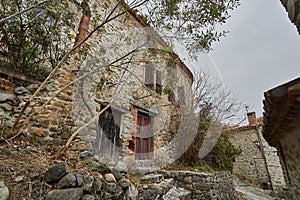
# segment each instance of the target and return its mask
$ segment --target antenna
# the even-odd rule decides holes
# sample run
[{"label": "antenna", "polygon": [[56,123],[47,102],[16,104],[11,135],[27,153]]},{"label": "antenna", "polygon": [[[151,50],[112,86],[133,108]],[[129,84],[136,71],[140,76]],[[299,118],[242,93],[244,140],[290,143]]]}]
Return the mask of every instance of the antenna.
[{"label": "antenna", "polygon": [[250,112],[248,111],[249,107],[246,103],[245,105],[246,113]]}]

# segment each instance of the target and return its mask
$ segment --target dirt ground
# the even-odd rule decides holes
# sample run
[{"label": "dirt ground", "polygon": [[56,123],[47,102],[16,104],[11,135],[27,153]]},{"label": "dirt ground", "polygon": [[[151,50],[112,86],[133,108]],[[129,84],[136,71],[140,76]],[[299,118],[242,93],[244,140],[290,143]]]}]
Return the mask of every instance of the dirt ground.
[{"label": "dirt ground", "polygon": [[51,186],[46,184],[43,180],[44,174],[51,166],[61,162],[66,162],[69,166],[72,172],[78,172],[76,171],[86,172],[87,169],[83,161],[79,159],[77,155],[69,153],[67,157],[58,160],[56,157],[60,147],[53,145],[40,145],[35,142],[29,142],[23,135],[11,141],[0,138],[0,180],[4,180],[10,191],[10,196],[9,200],[35,200],[44,199],[44,196],[51,190]]}]

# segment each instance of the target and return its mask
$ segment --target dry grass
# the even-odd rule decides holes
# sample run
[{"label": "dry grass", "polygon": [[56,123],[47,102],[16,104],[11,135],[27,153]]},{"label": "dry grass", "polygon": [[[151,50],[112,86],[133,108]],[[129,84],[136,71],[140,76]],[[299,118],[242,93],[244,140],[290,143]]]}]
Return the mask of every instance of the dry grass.
[{"label": "dry grass", "polygon": [[[43,180],[44,174],[49,167],[61,162],[66,162],[70,167],[72,172],[82,171],[83,172],[88,172],[83,162],[79,159],[77,154],[73,152],[70,152],[67,157],[61,160],[56,160],[56,158],[59,147],[52,145],[40,145],[35,142],[29,142],[22,136],[13,141],[7,142],[4,139],[0,140],[0,180],[4,180],[10,191],[10,196],[9,200],[29,200],[33,199],[35,200],[44,199],[45,195],[51,190],[51,186],[46,184]],[[29,148],[33,149],[35,150],[29,150]]]}]

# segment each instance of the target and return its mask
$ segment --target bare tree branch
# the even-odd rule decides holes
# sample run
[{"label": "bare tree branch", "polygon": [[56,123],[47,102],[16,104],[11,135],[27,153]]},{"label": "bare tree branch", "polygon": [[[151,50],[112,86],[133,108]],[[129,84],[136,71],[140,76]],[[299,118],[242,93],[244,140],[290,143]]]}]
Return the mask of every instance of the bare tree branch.
[{"label": "bare tree branch", "polygon": [[37,7],[49,1],[50,0],[45,0],[43,1],[38,3],[31,6],[29,6],[29,7],[14,14],[6,17],[2,19],[0,19],[0,25],[6,23],[7,21],[12,19],[20,15],[21,15],[26,12],[31,10],[32,9]]},{"label": "bare tree branch", "polygon": [[106,24],[120,16],[126,13],[126,11],[120,13],[113,17],[109,18],[119,5],[121,1],[121,0],[115,5],[115,6],[104,22],[103,22],[99,25],[92,31],[87,35],[87,37],[80,42],[67,52],[64,56],[59,62],[40,86],[29,99],[22,108],[14,123],[13,127],[11,129],[11,134],[14,134],[16,131],[16,127],[24,113],[26,109],[30,104],[33,100],[40,92],[52,78],[62,65],[64,61],[68,58],[69,55],[84,43],[98,30]]}]

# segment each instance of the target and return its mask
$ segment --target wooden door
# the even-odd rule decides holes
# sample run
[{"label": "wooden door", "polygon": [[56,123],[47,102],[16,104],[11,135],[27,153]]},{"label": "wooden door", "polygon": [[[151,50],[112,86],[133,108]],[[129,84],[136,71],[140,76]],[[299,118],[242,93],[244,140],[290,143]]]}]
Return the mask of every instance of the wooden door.
[{"label": "wooden door", "polygon": [[149,116],[149,115],[138,113],[137,122],[137,128],[136,141],[135,154],[135,158],[138,160],[145,160],[150,159],[151,143],[151,120]]}]

